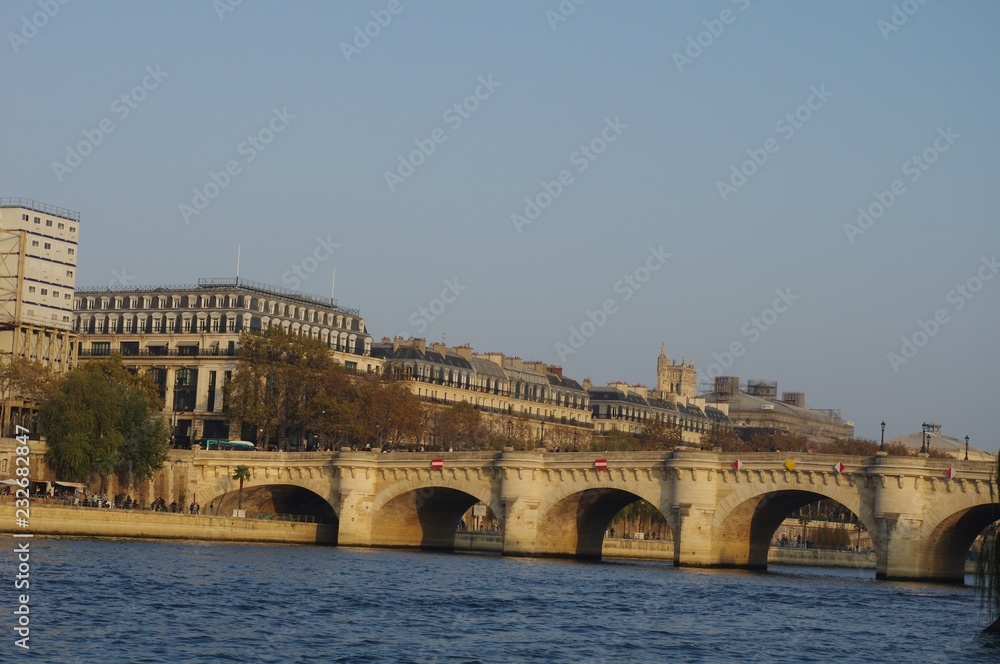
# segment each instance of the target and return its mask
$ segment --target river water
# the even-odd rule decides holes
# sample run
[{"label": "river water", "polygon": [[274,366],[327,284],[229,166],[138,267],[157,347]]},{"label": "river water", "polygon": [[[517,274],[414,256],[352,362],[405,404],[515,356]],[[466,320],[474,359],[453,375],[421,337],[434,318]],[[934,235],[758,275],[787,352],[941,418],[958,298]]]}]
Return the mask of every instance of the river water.
[{"label": "river water", "polygon": [[[666,563],[569,561],[503,558],[496,556],[294,546],[180,542],[35,538],[31,543],[31,649],[25,660],[44,662],[428,662],[448,660],[467,662],[638,661],[651,662],[752,661],[825,662],[893,659],[897,661],[1000,661],[1000,639],[981,635],[977,596],[972,588],[874,581],[874,571],[781,567],[762,573],[676,569]],[[14,555],[6,545],[0,559],[3,578],[3,661],[13,661]]]}]

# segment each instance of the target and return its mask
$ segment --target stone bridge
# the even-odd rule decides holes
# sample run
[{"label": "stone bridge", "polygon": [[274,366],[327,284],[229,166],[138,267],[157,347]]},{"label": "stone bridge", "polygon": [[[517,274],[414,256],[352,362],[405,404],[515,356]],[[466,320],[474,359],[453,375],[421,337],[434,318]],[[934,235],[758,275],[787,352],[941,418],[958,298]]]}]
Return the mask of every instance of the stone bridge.
[{"label": "stone bridge", "polygon": [[619,510],[642,498],[662,512],[674,536],[674,565],[766,569],[769,543],[781,522],[798,508],[821,499],[834,500],[856,514],[873,538],[879,579],[963,582],[966,556],[977,534],[1000,517],[993,463],[879,455],[867,458],[797,453],[756,453],[737,455],[683,449],[667,452],[565,453],[526,452],[412,453],[337,452],[309,453],[174,452],[170,463],[147,489],[185,504],[196,497],[203,507],[212,502],[226,510],[235,506],[236,483],[230,478],[237,464],[248,465],[252,476],[243,490],[246,499],[266,494],[276,512],[302,512],[303,508],[337,521],[339,545],[453,549],[457,521],[473,504],[485,503],[501,523],[504,555],[600,558],[605,530]]}]

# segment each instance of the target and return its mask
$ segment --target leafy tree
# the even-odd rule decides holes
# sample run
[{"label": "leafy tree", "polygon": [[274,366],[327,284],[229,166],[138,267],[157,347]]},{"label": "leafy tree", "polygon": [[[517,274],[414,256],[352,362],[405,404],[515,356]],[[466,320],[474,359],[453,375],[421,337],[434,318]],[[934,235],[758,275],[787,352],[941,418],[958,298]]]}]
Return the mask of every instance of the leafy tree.
[{"label": "leafy tree", "polygon": [[343,445],[354,439],[356,433],[358,416],[358,406],[357,393],[353,382],[346,369],[341,365],[331,362],[331,366],[321,375],[315,379],[319,388],[309,401],[305,411],[307,427],[322,437],[339,445]]},{"label": "leafy tree", "polygon": [[736,452],[749,451],[749,446],[743,441],[739,437],[733,428],[713,423],[709,431],[702,434],[701,443],[702,447],[709,450],[718,447],[723,452]]},{"label": "leafy tree", "polygon": [[401,382],[384,380],[376,376],[364,376],[357,383],[357,409],[358,415],[356,433],[359,439],[376,447],[386,444],[391,448],[398,448],[405,442],[418,440],[424,432],[425,426],[424,404]]},{"label": "leafy tree", "polygon": [[625,507],[615,515],[608,529],[615,529],[617,535],[631,534],[639,532],[648,533],[653,532],[665,539],[670,537],[670,531],[666,519],[660,511],[650,503],[644,500],[638,500]]},{"label": "leafy tree", "polygon": [[238,509],[242,511],[242,498],[244,482],[245,480],[249,480],[251,476],[249,468],[245,465],[237,465],[231,478],[235,481],[239,481],[238,504]]},{"label": "leafy tree", "polygon": [[[976,559],[975,582],[980,598],[980,609],[990,623],[986,631],[995,633],[1000,632],[1000,542],[998,542],[998,532],[995,526],[991,526],[982,536],[980,550]],[[996,503],[995,487],[1000,485],[1000,455],[998,455],[993,481],[989,485],[991,497],[991,502]]]},{"label": "leafy tree", "polygon": [[630,451],[635,449],[635,437],[631,434],[614,428],[604,433],[603,438],[595,440],[597,447],[606,451]]},{"label": "leafy tree", "polygon": [[482,417],[481,413],[466,401],[461,401],[437,411],[433,416],[433,429],[437,441],[443,449],[478,449],[484,437]]},{"label": "leafy tree", "polygon": [[268,441],[274,431],[282,443],[292,435],[299,436],[319,424],[331,428],[325,417],[326,406],[330,407],[331,414],[338,409],[331,400],[341,392],[334,389],[332,394],[327,391],[339,378],[337,369],[325,344],[312,338],[294,335],[275,325],[258,334],[245,333],[240,336],[237,369],[225,387],[226,412],[230,420],[244,422],[263,432],[263,441]]},{"label": "leafy tree", "polygon": [[158,415],[159,403],[157,388],[148,377],[133,375],[122,364],[118,355],[96,362],[90,362],[67,374],[54,385],[48,398],[41,406],[39,414],[40,431],[47,439],[46,461],[56,472],[60,479],[83,481],[96,473],[103,480],[115,471],[123,484],[133,485],[136,480],[150,478],[166,461],[169,448],[169,430]]},{"label": "leafy tree", "polygon": [[0,361],[0,398],[2,405],[0,412],[0,431],[10,432],[10,409],[14,406],[39,404],[47,398],[55,383],[55,373],[47,366],[37,361],[19,357],[8,356]]},{"label": "leafy tree", "polygon": [[645,422],[636,438],[636,444],[633,449],[648,451],[657,450],[672,450],[682,443],[682,431],[679,426],[656,419],[652,419]]}]

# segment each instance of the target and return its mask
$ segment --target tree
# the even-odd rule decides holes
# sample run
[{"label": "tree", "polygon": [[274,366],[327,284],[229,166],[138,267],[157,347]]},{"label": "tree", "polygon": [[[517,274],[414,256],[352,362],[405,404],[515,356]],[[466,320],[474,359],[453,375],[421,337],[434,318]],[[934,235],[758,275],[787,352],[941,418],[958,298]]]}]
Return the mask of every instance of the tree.
[{"label": "tree", "polygon": [[723,452],[737,452],[748,451],[749,447],[742,441],[736,433],[733,428],[716,423],[713,423],[709,431],[702,434],[701,443],[702,447],[709,450],[718,447]]},{"label": "tree", "polygon": [[[991,526],[982,536],[981,547],[976,559],[975,582],[980,598],[980,610],[990,624],[985,631],[996,633],[1000,631],[1000,542],[998,542],[998,532],[995,526]],[[993,481],[989,485],[992,503],[997,502],[994,495],[995,487],[1000,485],[1000,454],[998,454]]]},{"label": "tree", "polygon": [[392,448],[397,448],[407,441],[417,441],[421,436],[425,428],[424,404],[402,383],[394,380],[384,380],[376,376],[364,376],[357,383],[357,408],[358,416],[356,432],[359,439],[375,447],[385,444]]},{"label": "tree", "polygon": [[0,431],[9,432],[12,424],[10,414],[11,408],[17,405],[38,404],[44,402],[53,388],[55,381],[55,374],[52,369],[38,361],[19,357],[8,356],[0,361],[0,399],[3,403],[0,407]]},{"label": "tree", "polygon": [[307,429],[316,433],[334,445],[344,445],[353,439],[357,428],[358,410],[356,389],[350,376],[345,368],[337,363],[331,362],[327,370],[320,375],[314,378],[317,389],[315,393],[308,401],[303,410],[304,421]]},{"label": "tree", "polygon": [[282,444],[291,434],[297,438],[324,420],[326,406],[330,406],[331,413],[337,410],[325,391],[341,377],[337,372],[344,372],[332,360],[327,346],[318,340],[289,333],[279,327],[271,327],[259,334],[243,333],[240,338],[237,367],[225,388],[226,412],[231,422],[239,421],[251,424],[257,430],[262,430],[265,444],[275,430]]},{"label": "tree", "polygon": [[46,461],[61,479],[83,481],[97,473],[103,482],[113,472],[117,473],[122,484],[133,485],[137,479],[149,479],[166,461],[169,448],[169,430],[159,415],[159,400],[156,385],[146,376],[132,375],[122,364],[118,355],[100,361],[90,362],[67,374],[54,385],[48,398],[39,410],[39,430],[47,439]]},{"label": "tree", "polygon": [[633,449],[648,451],[673,449],[682,443],[682,431],[679,426],[656,419],[650,419],[643,424],[639,433],[636,437],[636,445]]},{"label": "tree", "polygon": [[435,437],[442,449],[478,449],[483,437],[482,414],[468,402],[460,401],[437,411],[433,417]]},{"label": "tree", "polygon": [[238,504],[238,509],[242,511],[242,498],[244,482],[245,480],[249,480],[251,476],[249,468],[245,465],[237,465],[231,478],[235,481],[239,481]]}]

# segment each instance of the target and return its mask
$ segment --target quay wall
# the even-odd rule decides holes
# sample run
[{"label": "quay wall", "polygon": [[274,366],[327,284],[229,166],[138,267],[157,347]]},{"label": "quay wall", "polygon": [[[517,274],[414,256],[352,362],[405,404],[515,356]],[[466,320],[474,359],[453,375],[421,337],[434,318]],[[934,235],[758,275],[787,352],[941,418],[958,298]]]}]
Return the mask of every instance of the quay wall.
[{"label": "quay wall", "polygon": [[337,525],[277,521],[143,511],[62,506],[32,505],[30,511],[30,527],[22,530],[16,526],[14,504],[0,504],[0,533],[29,532],[37,535],[207,540],[212,541],[304,544],[335,544],[337,539]]}]

